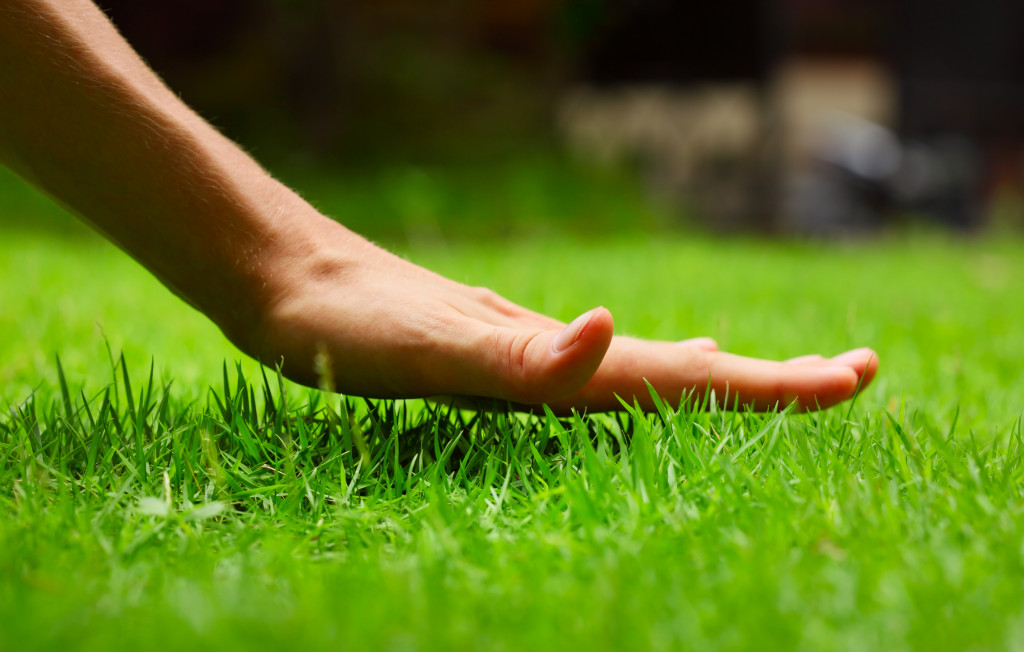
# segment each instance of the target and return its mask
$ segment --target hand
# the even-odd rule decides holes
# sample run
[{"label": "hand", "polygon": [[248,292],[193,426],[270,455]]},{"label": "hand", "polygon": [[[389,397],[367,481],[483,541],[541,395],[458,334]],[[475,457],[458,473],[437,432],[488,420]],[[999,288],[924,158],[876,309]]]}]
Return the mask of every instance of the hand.
[{"label": "hand", "polygon": [[334,388],[346,394],[393,398],[446,395],[502,399],[526,408],[545,403],[557,412],[614,410],[622,407],[615,395],[651,410],[653,404],[645,380],[671,405],[693,391],[699,399],[710,386],[723,407],[746,406],[759,410],[782,408],[794,402],[802,411],[829,407],[850,398],[874,377],[879,360],[870,349],[857,349],[832,358],[805,356],[782,363],[722,353],[710,337],[667,343],[612,336],[612,316],[605,308],[595,308],[567,324],[522,308],[487,289],[460,285],[385,252],[329,220],[316,222],[318,234],[302,241],[317,243],[313,252],[288,256],[271,276],[275,278],[261,327],[245,338],[244,348],[270,366],[281,363],[285,376],[315,387],[321,380],[315,364],[318,352],[329,360]]}]

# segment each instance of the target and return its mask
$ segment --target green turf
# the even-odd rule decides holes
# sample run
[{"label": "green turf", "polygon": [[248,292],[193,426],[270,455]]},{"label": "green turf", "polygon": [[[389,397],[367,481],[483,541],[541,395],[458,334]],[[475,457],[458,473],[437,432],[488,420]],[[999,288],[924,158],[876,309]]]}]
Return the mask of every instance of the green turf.
[{"label": "green turf", "polygon": [[[546,237],[481,243],[445,235],[427,242],[412,235],[394,245],[413,260],[461,281],[488,285],[533,308],[567,319],[599,303],[612,309],[620,332],[661,338],[713,335],[730,351],[778,358],[872,344],[882,357],[880,377],[853,405],[809,416],[732,414],[685,404],[650,415],[628,413],[563,419],[455,412],[419,403],[362,402],[286,386],[235,352],[217,331],[116,250],[58,215],[9,179],[0,178],[0,210],[9,211],[0,260],[0,649],[349,647],[393,650],[574,648],[611,649],[1019,649],[1024,647],[1024,428],[1024,350],[1021,240],[954,242],[922,235],[845,246],[720,240],[665,234],[601,234],[581,219]],[[545,203],[585,213],[573,192]]]}]

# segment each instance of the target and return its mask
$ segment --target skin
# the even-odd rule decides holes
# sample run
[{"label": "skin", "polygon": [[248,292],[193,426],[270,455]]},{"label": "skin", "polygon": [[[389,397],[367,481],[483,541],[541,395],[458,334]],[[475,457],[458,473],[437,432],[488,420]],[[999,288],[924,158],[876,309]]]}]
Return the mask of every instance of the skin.
[{"label": "skin", "polygon": [[346,394],[376,397],[479,396],[511,402],[528,410],[544,402],[557,411],[618,409],[617,395],[652,408],[645,378],[669,403],[711,387],[720,402],[765,410],[795,402],[799,409],[825,408],[848,399],[875,376],[878,360],[871,349],[856,349],[831,358],[804,356],[782,363],[722,353],[709,337],[668,343],[613,336],[613,316],[600,306],[567,324],[515,305],[487,289],[458,284],[384,251],[312,208],[181,102],[142,61],[89,0],[0,0],[0,160],[109,237],[186,301],[212,319],[240,349],[304,384],[318,384],[317,359],[333,361],[333,387]]}]

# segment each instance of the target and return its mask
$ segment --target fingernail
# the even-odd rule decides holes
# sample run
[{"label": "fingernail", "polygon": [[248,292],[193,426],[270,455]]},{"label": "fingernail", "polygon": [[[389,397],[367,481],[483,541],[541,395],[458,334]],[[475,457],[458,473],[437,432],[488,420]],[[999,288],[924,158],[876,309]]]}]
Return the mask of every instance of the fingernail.
[{"label": "fingernail", "polygon": [[567,349],[578,341],[583,331],[594,315],[597,309],[597,307],[577,317],[565,328],[554,336],[552,342],[552,346],[555,352],[561,352]]},{"label": "fingernail", "polygon": [[874,352],[867,348],[858,348],[838,355],[831,358],[831,362],[842,364],[853,364],[861,362],[865,359],[875,355]]}]

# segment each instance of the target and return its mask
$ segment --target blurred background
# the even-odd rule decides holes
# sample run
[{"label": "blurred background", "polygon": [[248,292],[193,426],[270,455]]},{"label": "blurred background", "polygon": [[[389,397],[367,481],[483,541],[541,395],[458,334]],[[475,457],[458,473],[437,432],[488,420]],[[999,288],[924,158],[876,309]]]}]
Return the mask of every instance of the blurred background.
[{"label": "blurred background", "polygon": [[923,223],[968,232],[1024,229],[1024,3],[1014,0],[937,3],[921,0],[720,0],[714,3],[671,0],[180,0],[161,2],[105,0],[103,8],[142,55],[187,102],[327,212],[360,230],[430,243],[465,233],[548,229],[566,219],[596,229],[646,224],[697,226],[711,231],[850,237]]}]

